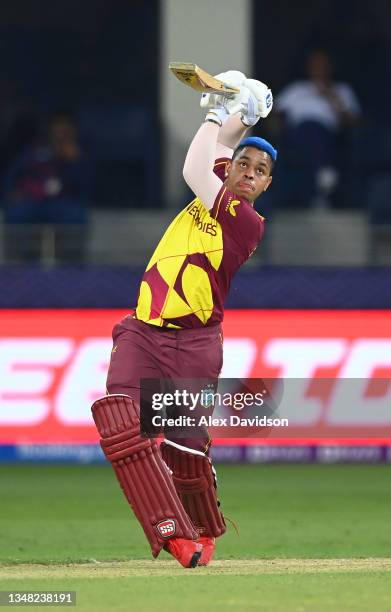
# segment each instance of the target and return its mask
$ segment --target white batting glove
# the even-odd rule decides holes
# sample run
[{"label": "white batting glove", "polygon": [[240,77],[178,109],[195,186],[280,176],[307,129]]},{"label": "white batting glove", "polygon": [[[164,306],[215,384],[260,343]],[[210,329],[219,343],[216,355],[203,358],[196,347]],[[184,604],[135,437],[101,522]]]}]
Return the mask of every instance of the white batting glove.
[{"label": "white batting glove", "polygon": [[246,79],[242,86],[243,89],[247,89],[249,93],[247,101],[243,100],[243,105],[241,111],[241,118],[243,123],[248,126],[252,126],[256,124],[261,117],[266,118],[272,109],[273,103],[273,96],[271,91],[265,83],[252,79]]},{"label": "white batting glove", "polygon": [[[235,94],[211,93],[202,93],[200,104],[201,108],[216,108],[224,106],[224,98],[231,98],[235,96]],[[220,80],[228,86],[239,88],[243,84],[246,79],[246,75],[239,71],[231,70],[215,75],[215,78]]]},{"label": "white batting glove", "polygon": [[214,108],[210,109],[206,115],[205,120],[206,121],[211,121],[216,123],[220,126],[222,126],[225,122],[228,119],[229,115],[223,106],[220,108]]},{"label": "white batting glove", "polygon": [[[205,93],[201,95],[200,107],[206,109],[211,109],[205,118],[213,120],[215,116],[222,125],[228,117],[229,114],[233,114],[241,109],[242,105],[237,98],[241,94],[227,94]],[[220,73],[214,76],[223,82],[228,86],[240,88],[241,84],[246,80],[245,74],[239,71],[233,70]],[[209,114],[213,112],[213,116]]]}]

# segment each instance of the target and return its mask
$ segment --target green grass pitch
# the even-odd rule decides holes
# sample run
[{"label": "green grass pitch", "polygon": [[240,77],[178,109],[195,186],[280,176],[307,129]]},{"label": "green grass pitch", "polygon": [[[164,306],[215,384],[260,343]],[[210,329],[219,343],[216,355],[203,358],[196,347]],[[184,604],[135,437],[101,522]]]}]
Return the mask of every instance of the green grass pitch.
[{"label": "green grass pitch", "polygon": [[144,535],[132,515],[109,466],[4,466],[0,466],[0,590],[75,590],[77,594],[76,610],[117,611],[236,610],[293,611],[297,612],[391,610],[391,507],[390,466],[286,465],[251,465],[217,466],[223,511],[238,524],[240,536],[232,528],[219,540],[215,560],[209,567],[184,570],[164,552],[153,562]]}]

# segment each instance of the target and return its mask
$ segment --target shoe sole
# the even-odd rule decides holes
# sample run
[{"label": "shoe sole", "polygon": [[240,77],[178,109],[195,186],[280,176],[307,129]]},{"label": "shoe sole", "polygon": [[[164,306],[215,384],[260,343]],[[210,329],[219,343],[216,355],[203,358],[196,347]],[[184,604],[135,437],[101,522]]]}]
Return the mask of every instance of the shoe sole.
[{"label": "shoe sole", "polygon": [[202,551],[198,551],[200,552],[195,552],[192,557],[189,566],[191,568],[193,568],[197,566],[202,553]]}]

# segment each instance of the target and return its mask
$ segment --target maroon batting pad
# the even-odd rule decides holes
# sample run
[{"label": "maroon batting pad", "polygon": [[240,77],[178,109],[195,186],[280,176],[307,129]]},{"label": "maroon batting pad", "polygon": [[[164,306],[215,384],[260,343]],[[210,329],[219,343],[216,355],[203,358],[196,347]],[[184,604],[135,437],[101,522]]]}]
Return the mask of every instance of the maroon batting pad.
[{"label": "maroon batting pad", "polygon": [[219,509],[216,493],[216,484],[210,459],[202,453],[181,446],[165,440],[161,445],[161,450],[164,461],[173,472],[173,482],[185,509],[200,535],[218,537],[225,533],[226,527],[223,516]]},{"label": "maroon batting pad", "polygon": [[101,438],[101,445],[106,457],[112,464],[122,489],[137,518],[142,526],[151,547],[153,556],[157,556],[169,538],[175,537],[195,540],[198,535],[185,511],[176,491],[170,473],[162,459],[156,441],[140,436],[140,425],[139,406],[127,395],[110,395],[97,400],[92,407],[93,417]]}]

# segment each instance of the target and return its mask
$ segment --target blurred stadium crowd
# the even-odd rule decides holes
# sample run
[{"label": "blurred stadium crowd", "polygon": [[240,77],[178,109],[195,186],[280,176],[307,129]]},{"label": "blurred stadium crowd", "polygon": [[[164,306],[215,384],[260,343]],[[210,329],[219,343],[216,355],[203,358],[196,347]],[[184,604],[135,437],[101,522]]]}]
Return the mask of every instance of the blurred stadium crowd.
[{"label": "blurred stadium crowd", "polygon": [[[70,263],[142,264],[170,214],[164,196],[160,197],[161,125],[159,103],[159,0],[96,0],[77,3],[73,0],[39,1],[18,0],[0,5],[0,176],[2,225],[0,259],[2,264],[33,263],[52,265]],[[264,199],[272,230],[261,255],[252,263],[291,264],[391,264],[391,90],[388,83],[391,70],[391,7],[388,2],[332,1],[315,3],[304,1],[301,10],[280,1],[268,7],[253,1],[252,53],[255,76],[270,84],[275,95],[275,112],[257,129],[280,150],[274,185]],[[149,237],[140,237],[138,229],[150,223]],[[311,234],[311,242],[299,247],[303,233]],[[130,241],[128,223],[135,228]],[[308,248],[314,256],[308,261]]]}]

